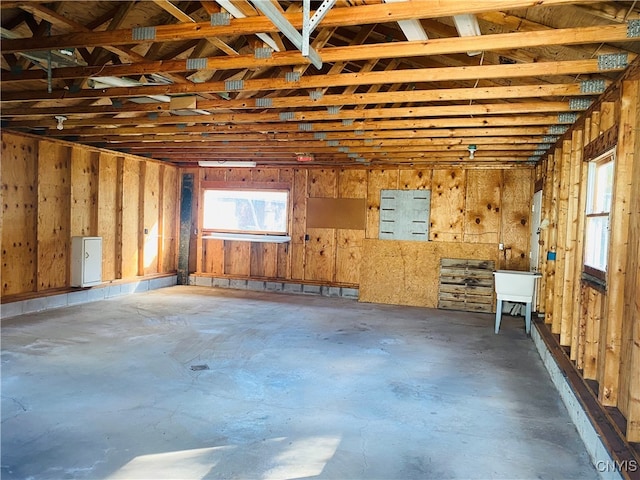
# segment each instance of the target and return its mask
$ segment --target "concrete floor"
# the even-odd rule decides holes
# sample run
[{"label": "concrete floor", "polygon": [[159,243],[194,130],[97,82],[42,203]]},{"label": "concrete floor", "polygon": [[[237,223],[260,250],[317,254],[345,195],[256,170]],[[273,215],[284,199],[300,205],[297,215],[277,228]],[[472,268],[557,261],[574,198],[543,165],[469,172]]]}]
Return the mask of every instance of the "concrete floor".
[{"label": "concrete floor", "polygon": [[331,478],[338,479],[561,478],[594,479],[599,478],[529,338],[525,337],[522,318],[504,317],[500,335],[493,335],[493,315],[362,304],[346,299],[211,289],[200,287],[175,287],[15,318],[2,321],[2,479],[210,479],[266,479]]}]

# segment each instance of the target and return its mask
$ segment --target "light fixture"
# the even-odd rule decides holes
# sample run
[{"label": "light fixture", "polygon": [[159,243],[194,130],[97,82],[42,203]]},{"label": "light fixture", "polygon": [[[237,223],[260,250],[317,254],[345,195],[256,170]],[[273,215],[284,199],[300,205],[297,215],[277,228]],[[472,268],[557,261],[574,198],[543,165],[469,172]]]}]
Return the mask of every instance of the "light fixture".
[{"label": "light fixture", "polygon": [[[461,14],[453,17],[454,23],[456,28],[458,32],[461,37],[478,36],[482,35],[480,29],[476,16],[471,14]],[[479,55],[482,51],[468,51],[466,55],[472,56]]]},{"label": "light fixture", "polygon": [[469,159],[473,160],[475,155],[475,153],[477,150],[477,146],[472,144],[473,145],[469,145],[467,148],[469,152]]},{"label": "light fixture", "polygon": [[57,124],[56,128],[59,130],[63,130],[64,127],[63,122],[67,120],[67,116],[57,115],[55,117]]},{"label": "light fixture", "polygon": [[199,161],[198,164],[201,167],[240,167],[251,168],[257,165],[255,161],[228,161],[222,160],[220,161]]}]

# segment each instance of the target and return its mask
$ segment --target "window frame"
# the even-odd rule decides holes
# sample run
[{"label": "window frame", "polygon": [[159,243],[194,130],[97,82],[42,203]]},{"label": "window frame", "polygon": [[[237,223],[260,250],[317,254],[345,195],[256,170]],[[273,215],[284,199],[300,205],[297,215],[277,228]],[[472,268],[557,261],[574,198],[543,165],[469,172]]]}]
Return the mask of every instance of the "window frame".
[{"label": "window frame", "polygon": [[[291,224],[292,220],[292,210],[291,189],[289,184],[277,182],[225,182],[205,181],[201,183],[201,193],[200,197],[202,206],[201,221],[203,238],[210,238],[255,241],[276,242],[290,241]],[[282,192],[286,194],[285,221],[285,231],[250,230],[215,228],[205,228],[206,209],[205,200],[206,192],[211,190],[220,191],[249,192]]]},{"label": "window frame", "polygon": [[[606,281],[608,266],[608,259],[610,251],[610,228],[611,212],[613,205],[613,199],[615,188],[616,148],[614,147],[599,155],[587,161],[587,168],[586,201],[584,214],[585,218],[583,237],[584,246],[582,262],[583,266],[583,273],[587,278],[591,278],[604,285]],[[587,264],[588,247],[590,243],[587,237],[589,230],[589,219],[595,219],[598,218],[606,218],[606,252],[604,270]],[[597,174],[598,169],[603,167],[611,163],[612,172],[610,184],[611,195],[608,201],[606,210],[597,211],[596,207],[598,195]]]}]

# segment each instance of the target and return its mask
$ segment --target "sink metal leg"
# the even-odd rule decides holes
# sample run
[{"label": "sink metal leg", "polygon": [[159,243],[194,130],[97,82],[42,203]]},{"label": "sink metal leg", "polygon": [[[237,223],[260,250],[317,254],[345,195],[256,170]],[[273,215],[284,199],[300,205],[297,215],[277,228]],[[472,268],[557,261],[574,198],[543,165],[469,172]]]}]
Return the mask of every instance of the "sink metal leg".
[{"label": "sink metal leg", "polygon": [[526,305],[525,326],[526,334],[529,335],[531,330],[531,325],[532,307],[532,303],[527,301]]},{"label": "sink metal leg", "polygon": [[498,334],[500,326],[501,321],[502,309],[502,300],[497,300],[496,312],[495,323],[495,334]]}]

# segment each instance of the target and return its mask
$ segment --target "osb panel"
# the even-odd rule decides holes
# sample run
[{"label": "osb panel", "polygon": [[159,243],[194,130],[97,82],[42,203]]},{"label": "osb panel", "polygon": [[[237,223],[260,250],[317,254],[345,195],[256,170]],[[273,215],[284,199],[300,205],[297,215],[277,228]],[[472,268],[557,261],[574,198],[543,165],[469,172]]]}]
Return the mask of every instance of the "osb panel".
[{"label": "osb panel", "polygon": [[253,277],[263,277],[274,278],[277,274],[277,244],[256,242],[251,244],[251,254],[250,275]]},{"label": "osb panel", "polygon": [[252,170],[252,181],[257,182],[277,182],[279,178],[279,174],[278,169],[274,168],[258,168]]},{"label": "osb panel", "polygon": [[162,210],[163,220],[163,231],[161,232],[163,241],[163,247],[161,267],[161,272],[173,272],[177,270],[178,229],[179,221],[180,209],[178,189],[179,189],[179,170],[173,167],[165,166],[163,178],[163,193],[162,198],[163,206]]},{"label": "osb panel", "polygon": [[97,229],[97,207],[98,185],[98,165],[96,153],[82,148],[73,148],[71,154],[71,236],[95,236]]},{"label": "osb panel", "polygon": [[70,163],[71,149],[66,146],[60,145],[47,141],[41,141],[39,146],[38,161],[38,224],[37,228],[38,248],[37,281],[37,290],[44,290],[68,286],[67,280],[69,271],[70,215]]},{"label": "osb panel", "polygon": [[335,229],[329,229],[307,228],[309,239],[306,244],[304,275],[304,280],[321,281],[329,282],[333,281],[335,258]]},{"label": "osb panel", "polygon": [[406,190],[410,190],[431,189],[431,184],[432,170],[428,169],[413,169],[409,170],[399,170],[399,189]]},{"label": "osb panel", "polygon": [[224,241],[224,273],[229,275],[250,276],[250,265],[251,243],[243,241]]},{"label": "osb panel", "polygon": [[226,181],[243,182],[250,182],[252,178],[252,169],[246,168],[232,168],[226,170],[226,174],[225,179]]},{"label": "osb panel", "polygon": [[325,169],[309,169],[308,186],[309,197],[334,198],[337,196],[337,169],[332,169],[329,168]]},{"label": "osb panel", "polygon": [[156,273],[158,272],[158,264],[159,246],[158,241],[161,234],[159,222],[160,172],[160,165],[151,162],[147,162],[145,167],[144,186],[144,205],[142,206],[144,226],[147,233],[144,234],[143,261],[144,271],[145,275]]},{"label": "osb panel", "polygon": [[37,173],[38,141],[2,132],[2,148],[0,160],[0,171],[2,199],[2,266],[1,270],[2,288],[2,295],[8,295],[34,291],[36,286],[37,250],[37,206],[38,202]]},{"label": "osb panel", "polygon": [[338,229],[336,232],[336,256],[335,281],[339,283],[344,283],[357,285],[359,282],[360,270],[360,266],[362,255],[362,246],[365,234],[364,230],[352,230]]},{"label": "osb panel", "polygon": [[[227,169],[223,168],[205,168],[201,169],[202,179],[205,181],[225,181]],[[198,177],[196,174],[195,177],[196,181]]]},{"label": "osb panel", "polygon": [[363,245],[359,290],[360,301],[437,308],[440,264],[441,258],[453,258],[497,261],[497,250],[493,244],[441,242],[420,242],[365,239]]},{"label": "osb panel", "polygon": [[139,200],[140,178],[140,162],[130,157],[124,157],[123,161],[122,184],[122,205],[121,226],[122,230],[121,235],[122,243],[120,247],[122,258],[121,272],[123,278],[130,278],[138,275],[139,250],[140,250],[139,240],[140,210]]},{"label": "osb panel", "polygon": [[[102,237],[103,258],[102,267],[102,277],[103,281],[109,281],[116,278],[116,236],[117,214],[116,210],[117,204],[116,198],[117,184],[117,156],[101,152],[99,157],[98,176],[98,236]],[[137,201],[130,197],[128,201]]]},{"label": "osb panel", "polygon": [[291,263],[291,279],[304,280],[305,246],[306,222],[306,212],[307,192],[308,184],[307,180],[308,176],[308,170],[304,169],[295,169],[294,174],[293,190],[291,197],[292,210],[291,221],[291,236],[292,238],[290,247]]},{"label": "osb panel", "polygon": [[433,171],[432,179],[430,231],[429,236],[431,241],[452,242],[461,241],[464,223],[465,203],[466,171],[461,169],[441,169]]},{"label": "osb panel", "polygon": [[466,202],[464,233],[464,241],[471,243],[500,243],[501,214],[500,210],[501,206],[502,170],[468,170],[467,175]]},{"label": "osb panel", "polygon": [[205,239],[202,241],[203,255],[203,272],[216,275],[220,275],[224,273],[224,240]]},{"label": "osb panel", "polygon": [[372,169],[368,172],[367,197],[367,217],[366,238],[372,238],[377,239],[379,234],[380,202],[380,191],[384,189],[396,189],[398,184],[398,170]]},{"label": "osb panel", "polygon": [[505,250],[506,254],[506,261],[505,268],[515,270],[529,270],[530,233],[531,191],[534,170],[526,169],[504,170],[502,198],[502,241],[509,250]]},{"label": "osb panel", "polygon": [[341,169],[338,174],[338,198],[367,198],[367,169]]}]

